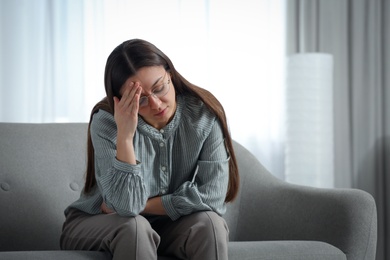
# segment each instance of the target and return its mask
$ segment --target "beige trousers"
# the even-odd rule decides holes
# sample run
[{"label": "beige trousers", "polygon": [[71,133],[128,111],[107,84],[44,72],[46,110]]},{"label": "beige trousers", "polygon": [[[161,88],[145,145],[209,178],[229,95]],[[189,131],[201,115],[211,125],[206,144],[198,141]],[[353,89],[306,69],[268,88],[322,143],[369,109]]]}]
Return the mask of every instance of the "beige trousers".
[{"label": "beige trousers", "polygon": [[115,213],[109,214],[89,215],[77,210],[71,210],[67,216],[61,237],[61,248],[65,250],[81,250],[104,251],[109,252],[113,255],[113,260],[157,260],[157,255],[168,256],[172,256],[179,259],[202,260],[227,260],[228,229],[226,223],[223,218],[211,211],[199,212],[182,217],[174,222],[167,217],[150,218],[150,221],[146,218],[140,215],[135,217],[122,217]]}]

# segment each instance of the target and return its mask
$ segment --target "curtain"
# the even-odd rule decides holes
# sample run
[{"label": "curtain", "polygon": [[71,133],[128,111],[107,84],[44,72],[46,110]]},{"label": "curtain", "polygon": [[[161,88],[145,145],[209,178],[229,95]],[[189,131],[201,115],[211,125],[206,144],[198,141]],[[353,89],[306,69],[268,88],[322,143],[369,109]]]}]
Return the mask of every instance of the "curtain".
[{"label": "curtain", "polygon": [[334,143],[335,186],[362,189],[372,194],[376,201],[378,210],[378,243],[377,256],[378,260],[390,259],[390,242],[389,238],[390,226],[390,194],[388,190],[390,183],[390,88],[390,54],[389,50],[390,42],[390,2],[386,0],[296,0],[288,2],[288,17],[289,25],[287,29],[288,53],[321,52],[332,54],[334,58]]},{"label": "curtain", "polygon": [[[78,121],[85,117],[82,113],[84,92],[82,88],[83,84],[82,56],[83,48],[79,44],[79,39],[83,37],[82,22],[82,1],[47,1],[43,0],[31,1],[16,0],[14,1],[0,1],[0,31],[1,35],[0,52],[1,56],[0,67],[1,104],[0,109],[1,121],[36,122],[61,121],[71,118]],[[67,17],[65,13],[72,13],[72,17]],[[68,55],[70,51],[73,55]]]},{"label": "curtain", "polygon": [[283,179],[283,83],[285,44],[285,0],[242,0],[164,0],[85,0],[81,1],[63,0],[0,0],[0,56],[0,121],[17,122],[88,122],[91,107],[105,95],[103,81],[105,62],[110,52],[120,43],[131,38],[141,38],[152,42],[170,57],[178,71],[193,83],[210,90],[224,104],[233,138],[248,148],[275,175]]}]

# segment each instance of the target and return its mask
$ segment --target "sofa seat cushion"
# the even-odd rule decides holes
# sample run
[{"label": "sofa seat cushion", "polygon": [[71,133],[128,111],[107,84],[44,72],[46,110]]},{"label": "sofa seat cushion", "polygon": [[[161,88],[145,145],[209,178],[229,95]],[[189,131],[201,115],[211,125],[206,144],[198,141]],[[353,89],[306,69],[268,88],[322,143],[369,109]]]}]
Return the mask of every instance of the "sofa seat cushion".
[{"label": "sofa seat cushion", "polygon": [[248,242],[229,242],[229,260],[283,260],[281,259],[290,260],[347,260],[346,255],[339,249],[329,244],[323,242],[313,241],[253,241]]},{"label": "sofa seat cushion", "polygon": [[[46,260],[50,259],[55,260],[111,260],[112,258],[110,254],[102,252],[90,251],[70,251],[58,250],[56,251],[20,251],[4,252],[0,252],[0,259],[3,260]],[[159,256],[158,260],[178,260],[175,258],[165,257]]]},{"label": "sofa seat cushion", "polygon": [[[250,241],[248,242],[229,242],[229,260],[308,260],[346,260],[346,255],[337,248],[327,243],[314,241],[258,241],[254,242]],[[85,251],[17,251],[13,252],[0,252],[0,258],[3,260],[45,260],[49,259],[62,260],[109,260],[112,258],[109,254],[101,252]],[[175,258],[159,257],[158,260],[175,260]]]},{"label": "sofa seat cushion", "polygon": [[70,260],[68,259],[75,260],[110,260],[111,256],[103,252],[85,251],[66,251],[58,250],[56,251],[20,251],[4,252],[0,252],[0,259],[5,260],[45,260],[49,259],[62,260]]}]

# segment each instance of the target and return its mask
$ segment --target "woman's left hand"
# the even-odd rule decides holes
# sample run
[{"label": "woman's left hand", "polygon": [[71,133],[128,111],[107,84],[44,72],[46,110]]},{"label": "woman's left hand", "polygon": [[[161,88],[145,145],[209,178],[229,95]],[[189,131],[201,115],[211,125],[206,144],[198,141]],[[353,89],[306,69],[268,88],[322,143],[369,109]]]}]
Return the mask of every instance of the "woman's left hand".
[{"label": "woman's left hand", "polygon": [[114,211],[107,207],[107,206],[104,201],[101,205],[100,210],[101,208],[102,213],[107,214],[114,213]]}]

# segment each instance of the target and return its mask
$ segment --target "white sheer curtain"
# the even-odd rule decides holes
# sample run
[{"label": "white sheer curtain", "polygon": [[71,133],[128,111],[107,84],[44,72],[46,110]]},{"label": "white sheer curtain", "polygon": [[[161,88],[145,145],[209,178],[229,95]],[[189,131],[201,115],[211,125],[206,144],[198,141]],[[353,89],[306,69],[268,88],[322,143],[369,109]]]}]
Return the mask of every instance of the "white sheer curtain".
[{"label": "white sheer curtain", "polygon": [[0,64],[1,108],[0,115],[1,121],[32,122],[67,121],[81,121],[86,117],[82,112],[84,108],[83,73],[83,61],[82,56],[83,48],[79,45],[83,37],[83,29],[81,25],[83,20],[83,10],[81,1],[39,1],[3,0],[0,3],[0,28],[1,38],[0,49],[1,59]]},{"label": "white sheer curtain", "polygon": [[15,122],[87,122],[93,105],[104,96],[103,73],[106,59],[113,48],[123,41],[132,38],[142,38],[155,44],[170,57],[179,71],[192,82],[213,92],[225,106],[233,138],[251,150],[270,171],[283,179],[283,93],[285,42],[285,0],[242,0],[207,0],[203,1],[157,0],[136,1],[128,0],[86,0],[82,1],[60,0],[0,0],[1,32],[0,53],[2,58],[0,62],[1,101],[0,121]]}]

